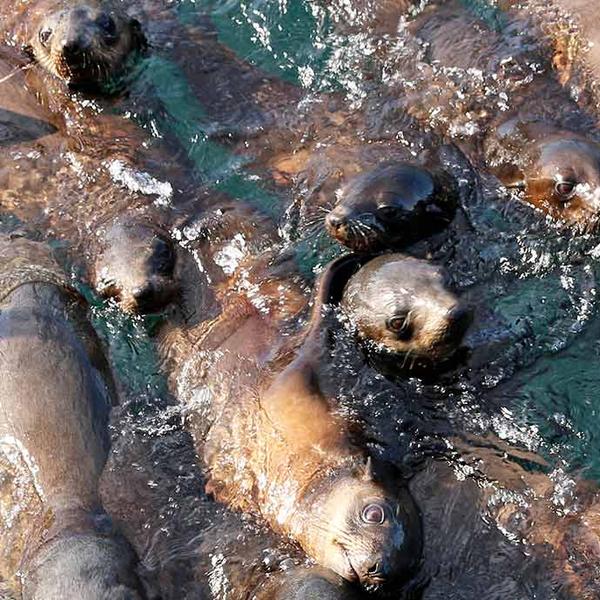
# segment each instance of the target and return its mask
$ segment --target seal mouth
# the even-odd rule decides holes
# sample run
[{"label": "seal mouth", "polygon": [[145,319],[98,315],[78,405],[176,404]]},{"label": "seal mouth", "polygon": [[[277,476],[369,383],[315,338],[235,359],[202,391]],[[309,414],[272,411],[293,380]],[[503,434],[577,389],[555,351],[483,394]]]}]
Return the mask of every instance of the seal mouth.
[{"label": "seal mouth", "polygon": [[360,577],[359,575],[353,566],[346,549],[340,542],[336,541],[336,545],[338,545],[341,550],[346,562],[348,568],[347,572],[344,576],[345,578],[354,583],[360,582]]},{"label": "seal mouth", "polygon": [[360,576],[354,567],[346,549],[341,543],[336,541],[336,543],[340,548],[346,561],[348,568],[347,574],[343,576],[352,583],[359,584],[363,590],[369,593],[374,593],[381,589],[386,582],[386,578],[380,570],[369,572],[367,576],[363,577]]},{"label": "seal mouth", "polygon": [[380,227],[366,224],[355,220],[351,220],[342,226],[336,227],[327,224],[326,227],[330,236],[343,245],[356,252],[369,252],[377,250],[386,244],[385,235],[385,230]]}]

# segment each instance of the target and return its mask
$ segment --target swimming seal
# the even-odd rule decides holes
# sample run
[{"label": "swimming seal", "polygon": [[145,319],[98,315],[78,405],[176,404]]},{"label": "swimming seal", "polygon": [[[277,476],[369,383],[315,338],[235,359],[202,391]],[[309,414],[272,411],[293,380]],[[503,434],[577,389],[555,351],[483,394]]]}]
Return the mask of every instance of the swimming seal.
[{"label": "swimming seal", "polygon": [[68,284],[64,275],[44,245],[22,239],[9,241],[3,238],[0,242],[2,265],[0,276],[0,457],[3,474],[0,495],[4,524],[0,538],[0,576],[21,592],[24,599],[47,600],[82,597],[99,600],[109,597],[140,599],[145,597],[136,573],[136,559],[130,547],[113,529],[99,499],[98,483],[109,449],[108,412],[115,399],[112,378],[98,339],[86,318],[84,301]]},{"label": "swimming seal", "polygon": [[120,216],[101,229],[94,255],[91,280],[100,295],[107,298],[114,298],[125,311],[132,312],[147,313],[161,309],[174,299],[179,289],[176,253],[173,243],[167,233],[163,231],[149,218],[129,218]]},{"label": "swimming seal", "polygon": [[404,357],[403,363],[411,368],[418,363],[433,365],[447,361],[461,345],[464,335],[472,320],[472,313],[468,306],[447,288],[448,275],[443,268],[415,258],[399,254],[385,254],[367,262],[347,281],[340,306],[360,338],[376,351]]},{"label": "swimming seal", "polygon": [[[495,8],[478,16],[456,1],[430,5],[408,24],[409,40],[420,49],[412,71],[404,77],[415,87],[403,102],[411,115],[442,133],[454,132],[453,137],[472,161],[495,175],[509,187],[521,186],[524,191],[523,198],[553,218],[585,229],[595,227],[598,211],[595,199],[599,174],[597,162],[597,141],[592,134],[597,120],[590,107],[581,106],[552,73],[550,53],[543,40],[537,41],[521,19]],[[498,113],[488,110],[493,98],[505,108]],[[403,95],[399,89],[388,89],[385,94]],[[537,71],[531,68],[535,63],[548,67]],[[455,82],[455,73],[460,75],[459,82]]]},{"label": "swimming seal", "polygon": [[456,184],[448,174],[440,170],[435,171],[418,165],[407,163],[383,164],[361,174],[351,180],[342,188],[339,201],[326,217],[325,221],[327,229],[331,236],[344,245],[357,252],[371,252],[383,249],[402,248],[443,230],[454,218],[458,202],[458,192]]},{"label": "swimming seal", "polygon": [[121,3],[105,0],[33,0],[25,3],[8,2],[0,11],[7,13],[3,17],[5,39],[20,43],[29,55],[46,70],[73,87],[86,88],[99,88],[119,75],[128,59],[134,52],[144,47],[145,41],[139,22],[126,14]]},{"label": "swimming seal", "polygon": [[558,221],[580,230],[595,230],[600,222],[600,144],[574,132],[556,130],[543,123],[524,123],[509,121],[496,129],[495,134],[486,144],[487,159],[491,170],[508,188],[517,191],[526,201]]},{"label": "swimming seal", "polygon": [[[87,273],[102,295],[116,297],[128,311],[158,311],[173,299],[178,286],[177,257],[166,230],[168,222],[167,214],[155,205],[156,199],[170,201],[173,190],[170,182],[155,178],[142,169],[156,165],[155,157],[144,155],[145,135],[130,121],[113,116],[88,115],[86,131],[73,133],[65,129],[61,116],[45,109],[26,88],[22,74],[18,73],[2,84],[6,93],[0,97],[0,110],[11,116],[7,124],[13,132],[0,159],[0,210],[12,215],[53,239],[65,240],[72,247],[71,258]],[[11,64],[0,54],[0,76],[14,72]],[[39,131],[22,129],[32,123],[40,124]],[[170,161],[161,149],[162,165]]]},{"label": "swimming seal", "polygon": [[[369,456],[351,434],[349,423],[335,413],[321,390],[322,358],[327,332],[323,327],[322,303],[317,299],[308,332],[304,331],[302,345],[290,355],[279,329],[288,321],[295,320],[306,303],[303,292],[295,292],[299,298],[282,306],[275,301],[272,310],[264,300],[272,295],[294,297],[292,280],[280,264],[251,278],[247,272],[242,280],[250,301],[241,297],[241,288],[228,281],[230,299],[218,318],[203,324],[191,342],[196,352],[179,352],[182,358],[170,377],[182,402],[191,402],[189,426],[207,474],[207,488],[220,501],[237,510],[258,514],[278,533],[294,538],[314,561],[349,580],[361,582],[367,588],[384,586],[410,578],[418,561],[420,544],[419,514],[398,472],[390,465]],[[159,346],[161,353],[171,359],[176,355],[166,332]],[[332,291],[318,286],[317,298],[330,298]],[[210,400],[199,405],[194,399],[201,396]]]}]

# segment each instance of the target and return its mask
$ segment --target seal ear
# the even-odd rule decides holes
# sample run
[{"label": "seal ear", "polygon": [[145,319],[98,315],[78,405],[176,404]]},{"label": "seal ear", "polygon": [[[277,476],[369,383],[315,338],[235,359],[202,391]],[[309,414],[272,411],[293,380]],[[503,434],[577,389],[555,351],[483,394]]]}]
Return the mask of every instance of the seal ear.
[{"label": "seal ear", "polygon": [[373,471],[372,458],[373,457],[369,456],[366,461],[362,478],[362,480],[366,482],[370,482],[374,480]]},{"label": "seal ear", "polygon": [[142,50],[146,49],[148,47],[148,43],[146,37],[143,32],[142,27],[139,21],[132,17],[129,21],[129,26],[131,33],[133,45],[136,48]]}]

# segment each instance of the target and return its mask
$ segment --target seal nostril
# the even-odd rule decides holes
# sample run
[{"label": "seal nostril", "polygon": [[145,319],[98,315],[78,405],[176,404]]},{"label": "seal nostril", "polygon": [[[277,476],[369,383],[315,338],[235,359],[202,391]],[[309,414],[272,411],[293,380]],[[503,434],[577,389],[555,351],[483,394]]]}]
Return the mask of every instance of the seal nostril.
[{"label": "seal nostril", "polygon": [[472,321],[472,312],[470,308],[462,306],[457,306],[450,311],[448,315],[449,329],[452,336],[461,335],[465,333]]},{"label": "seal nostril", "polygon": [[147,285],[135,289],[132,293],[133,297],[139,305],[145,305],[149,304],[152,299],[154,291],[151,285]]},{"label": "seal nostril", "polygon": [[72,39],[64,42],[62,49],[63,55],[68,59],[75,59],[79,58],[84,51],[84,44],[78,39]]},{"label": "seal nostril", "polygon": [[377,575],[379,572],[379,563],[375,563],[374,565],[367,569],[367,573],[370,575]]},{"label": "seal nostril", "polygon": [[337,215],[333,212],[331,212],[326,216],[326,221],[329,226],[334,229],[338,229],[344,225],[346,221],[344,217]]}]

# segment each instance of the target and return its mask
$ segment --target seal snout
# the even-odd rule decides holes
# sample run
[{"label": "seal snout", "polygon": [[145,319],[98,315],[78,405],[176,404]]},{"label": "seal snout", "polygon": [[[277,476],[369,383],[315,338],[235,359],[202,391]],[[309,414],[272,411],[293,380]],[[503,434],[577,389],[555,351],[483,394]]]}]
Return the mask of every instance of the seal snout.
[{"label": "seal snout", "polygon": [[375,249],[379,247],[383,231],[382,226],[374,214],[367,212],[358,213],[343,205],[339,205],[328,213],[325,219],[325,225],[329,235],[345,246],[357,252],[367,252]]},{"label": "seal snout", "polygon": [[61,53],[62,59],[70,69],[84,67],[85,54],[89,51],[89,43],[81,35],[63,40],[61,47]]},{"label": "seal snout", "polygon": [[347,216],[339,213],[334,210],[326,215],[326,225],[329,230],[333,232],[336,232],[343,227],[347,225]]},{"label": "seal snout", "polygon": [[471,307],[460,304],[451,309],[447,314],[448,326],[446,332],[446,338],[457,340],[462,340],[473,319],[473,312]]}]

